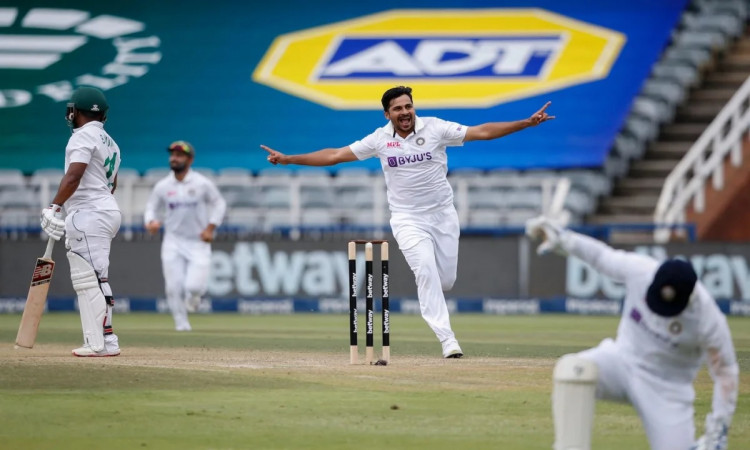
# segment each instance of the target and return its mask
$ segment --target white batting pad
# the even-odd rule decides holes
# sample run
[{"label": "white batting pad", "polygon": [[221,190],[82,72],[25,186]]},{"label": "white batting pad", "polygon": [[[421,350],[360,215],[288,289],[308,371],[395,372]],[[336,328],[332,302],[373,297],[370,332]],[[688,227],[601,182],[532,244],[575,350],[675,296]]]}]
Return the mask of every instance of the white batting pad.
[{"label": "white batting pad", "polygon": [[569,354],[560,358],[555,366],[553,376],[554,380],[553,399],[552,397],[555,437],[554,450],[590,450],[595,406],[595,395],[598,376],[598,368],[594,362],[580,357],[574,354]]},{"label": "white batting pad", "polygon": [[67,255],[70,265],[72,285],[77,295],[84,338],[84,342],[96,352],[104,351],[104,343],[103,326],[106,313],[106,301],[100,288],[96,274],[90,264],[83,258],[77,254],[69,251]]}]

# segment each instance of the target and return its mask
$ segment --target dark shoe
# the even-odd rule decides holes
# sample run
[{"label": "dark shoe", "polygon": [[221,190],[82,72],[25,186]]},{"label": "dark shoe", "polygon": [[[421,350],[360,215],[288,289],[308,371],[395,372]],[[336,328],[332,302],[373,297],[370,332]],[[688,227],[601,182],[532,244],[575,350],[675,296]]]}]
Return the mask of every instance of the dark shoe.
[{"label": "dark shoe", "polygon": [[463,353],[459,350],[454,350],[454,351],[447,355],[445,358],[458,359],[463,357]]}]

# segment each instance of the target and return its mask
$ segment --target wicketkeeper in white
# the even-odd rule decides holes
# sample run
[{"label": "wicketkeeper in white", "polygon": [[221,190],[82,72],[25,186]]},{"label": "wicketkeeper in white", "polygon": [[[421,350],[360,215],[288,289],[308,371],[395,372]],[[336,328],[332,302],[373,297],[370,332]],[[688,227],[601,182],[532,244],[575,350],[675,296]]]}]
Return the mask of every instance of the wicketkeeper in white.
[{"label": "wicketkeeper in white", "polygon": [[206,293],[211,257],[211,246],[216,228],[222,223],[226,208],[226,203],[215,184],[205,176],[190,169],[194,159],[195,151],[192,145],[184,141],[175,141],[168,148],[171,173],[156,184],[149,198],[144,216],[146,229],[152,234],[157,233],[164,222],[164,237],[161,250],[161,255],[167,302],[172,313],[177,331],[191,331],[191,326],[188,319],[188,312],[197,312],[202,296]]},{"label": "wicketkeeper in white", "polygon": [[294,164],[314,166],[327,166],[374,157],[379,157],[386,181],[388,202],[391,213],[390,225],[398,245],[415,276],[422,316],[442,344],[442,353],[445,358],[461,358],[463,353],[451,327],[444,292],[451,289],[456,279],[457,271],[459,235],[460,230],[457,213],[453,201],[453,191],[447,179],[447,146],[462,146],[464,142],[496,139],[555,118],[545,112],[549,102],[527,119],[510,122],[492,122],[470,127],[433,117],[417,117],[413,103],[411,87],[397,86],[386,91],[381,100],[387,124],[363,139],[341,148],[329,148],[305,154],[286,155],[261,144],[269,154],[267,160],[273,164]]},{"label": "wicketkeeper in white", "polygon": [[[541,253],[552,251],[577,257],[614,281],[624,283],[626,292],[616,339],[604,339],[597,347],[561,357],[554,369],[553,413],[555,428],[555,449],[590,449],[594,410],[594,397],[632,403],[641,419],[652,450],[727,449],[729,429],[737,403],[739,370],[728,324],[715,301],[699,280],[690,262],[672,258],[662,263],[646,255],[614,249],[599,241],[563,228],[550,218],[540,217],[528,221],[526,229],[528,236],[544,240],[537,250]],[[693,382],[704,361],[714,382],[712,409],[705,419],[705,434],[695,443]]]},{"label": "wicketkeeper in white", "polygon": [[[43,230],[57,241],[66,233],[67,256],[70,264],[72,284],[77,296],[83,332],[84,346],[73,350],[73,355],[82,357],[115,356],[120,354],[118,338],[112,330],[113,295],[108,280],[109,256],[112,241],[119,229],[121,221],[121,213],[113,195],[117,184],[117,174],[121,161],[121,154],[118,146],[104,129],[108,108],[107,100],[101,90],[91,87],[79,87],[73,93],[67,106],[66,119],[72,131],[65,153],[65,172],[51,205],[42,211],[41,224]],[[64,220],[60,219],[63,208],[66,216]]]}]

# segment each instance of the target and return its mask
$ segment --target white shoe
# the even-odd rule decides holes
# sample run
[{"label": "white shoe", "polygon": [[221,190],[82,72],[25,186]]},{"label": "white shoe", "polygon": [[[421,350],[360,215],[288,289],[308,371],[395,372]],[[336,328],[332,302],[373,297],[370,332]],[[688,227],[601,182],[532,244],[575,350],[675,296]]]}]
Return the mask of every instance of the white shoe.
[{"label": "white shoe", "polygon": [[108,347],[105,343],[105,349],[99,352],[94,351],[92,348],[87,345],[73,350],[72,353],[74,356],[81,357],[107,357],[116,356],[120,355],[120,351],[119,347]]},{"label": "white shoe", "polygon": [[459,358],[463,357],[463,353],[458,343],[455,339],[450,339],[443,342],[442,341],[443,353],[444,358]]},{"label": "white shoe", "polygon": [[201,303],[201,296],[190,296],[186,301],[186,309],[188,313],[196,313],[198,310]]},{"label": "white shoe", "polygon": [[105,348],[109,350],[113,350],[115,349],[119,350],[119,340],[117,335],[113,333],[113,334],[106,335],[104,336],[105,344]]},{"label": "white shoe", "polygon": [[176,331],[191,331],[191,327],[188,323],[187,325],[183,325],[177,326],[175,327]]}]

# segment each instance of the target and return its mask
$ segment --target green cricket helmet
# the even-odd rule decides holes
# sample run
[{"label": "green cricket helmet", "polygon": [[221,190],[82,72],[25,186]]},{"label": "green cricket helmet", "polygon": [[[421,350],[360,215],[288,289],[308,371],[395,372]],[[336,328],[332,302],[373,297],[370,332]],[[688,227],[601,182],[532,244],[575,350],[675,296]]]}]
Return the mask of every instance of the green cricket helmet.
[{"label": "green cricket helmet", "polygon": [[74,91],[67,105],[66,118],[68,122],[69,126],[73,127],[73,114],[74,110],[83,111],[102,114],[102,121],[106,121],[106,116],[109,106],[104,93],[98,88],[86,86],[81,86]]}]

